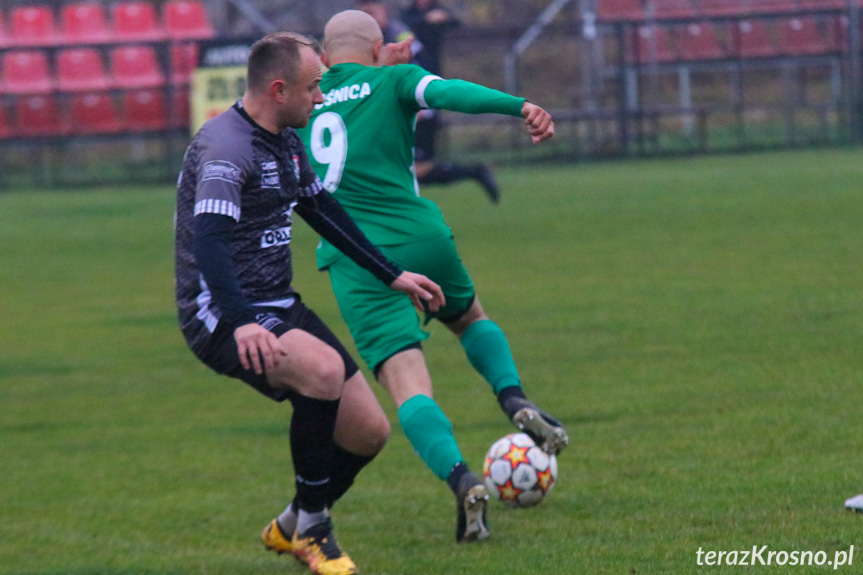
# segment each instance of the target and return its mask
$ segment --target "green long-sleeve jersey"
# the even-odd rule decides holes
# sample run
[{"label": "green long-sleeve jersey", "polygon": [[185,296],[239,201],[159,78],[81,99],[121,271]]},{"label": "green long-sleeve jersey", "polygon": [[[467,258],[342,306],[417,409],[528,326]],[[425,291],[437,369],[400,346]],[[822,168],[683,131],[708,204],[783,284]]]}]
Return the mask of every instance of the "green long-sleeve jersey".
[{"label": "green long-sleeve jersey", "polygon": [[[311,164],[322,180],[326,189],[333,193],[372,242],[379,246],[398,245],[434,236],[449,230],[438,207],[430,200],[420,197],[414,169],[414,131],[417,112],[425,108],[442,109],[472,114],[491,113],[520,117],[524,99],[462,80],[444,80],[415,65],[402,65],[387,67],[370,67],[357,64],[338,64],[324,74],[320,86],[326,100],[314,109],[309,126],[299,131],[309,153]],[[323,268],[342,255],[324,240],[318,248],[318,265]]]}]

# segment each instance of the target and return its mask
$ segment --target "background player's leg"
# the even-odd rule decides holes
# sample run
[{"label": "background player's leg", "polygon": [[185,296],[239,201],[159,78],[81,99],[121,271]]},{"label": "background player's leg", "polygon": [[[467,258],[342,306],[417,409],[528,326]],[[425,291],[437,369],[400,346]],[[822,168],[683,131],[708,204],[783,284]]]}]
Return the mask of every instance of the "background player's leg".
[{"label": "background player's leg", "polygon": [[499,187],[490,169],[484,164],[461,165],[448,162],[439,162],[435,160],[436,152],[436,136],[440,123],[438,114],[433,110],[423,110],[418,116],[415,133],[415,171],[419,185],[448,185],[466,179],[474,179],[481,185],[491,201],[495,203],[499,201],[500,193]]},{"label": "background player's leg", "polygon": [[493,174],[488,166],[481,164],[469,164],[465,165],[448,162],[427,162],[417,165],[417,180],[420,185],[449,185],[467,179],[473,179],[479,183],[490,200],[495,203],[499,202],[500,196],[500,189]]}]

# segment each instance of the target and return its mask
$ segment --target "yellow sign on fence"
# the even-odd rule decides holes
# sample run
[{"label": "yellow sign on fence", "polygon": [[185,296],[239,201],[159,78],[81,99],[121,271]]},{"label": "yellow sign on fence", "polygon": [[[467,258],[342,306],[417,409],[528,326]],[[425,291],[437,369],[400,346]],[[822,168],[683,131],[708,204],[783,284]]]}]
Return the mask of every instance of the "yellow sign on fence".
[{"label": "yellow sign on fence", "polygon": [[191,90],[191,123],[190,127],[192,134],[196,133],[204,122],[230,108],[245,93],[247,62],[251,43],[237,42],[212,41],[201,44],[199,64],[193,75]]}]

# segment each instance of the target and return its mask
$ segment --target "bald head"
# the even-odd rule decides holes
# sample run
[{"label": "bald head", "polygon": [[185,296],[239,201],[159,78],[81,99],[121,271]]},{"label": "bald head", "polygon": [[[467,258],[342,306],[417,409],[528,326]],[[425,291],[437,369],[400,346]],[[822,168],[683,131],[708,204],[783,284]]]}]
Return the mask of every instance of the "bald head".
[{"label": "bald head", "polygon": [[367,13],[357,10],[346,10],[335,15],[327,22],[324,32],[323,48],[331,65],[346,62],[351,62],[371,64],[374,59],[375,47],[376,43],[384,41],[381,30],[375,19]]}]

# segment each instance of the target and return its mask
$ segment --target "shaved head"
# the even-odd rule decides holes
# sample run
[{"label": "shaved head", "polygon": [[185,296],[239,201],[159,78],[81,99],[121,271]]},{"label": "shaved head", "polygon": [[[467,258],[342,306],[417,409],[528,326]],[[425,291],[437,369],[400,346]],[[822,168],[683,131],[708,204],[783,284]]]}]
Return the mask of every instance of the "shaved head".
[{"label": "shaved head", "polygon": [[375,42],[384,40],[381,30],[375,19],[367,13],[357,10],[347,10],[334,15],[327,23],[324,30],[323,47],[329,58],[337,61],[371,53]]}]

